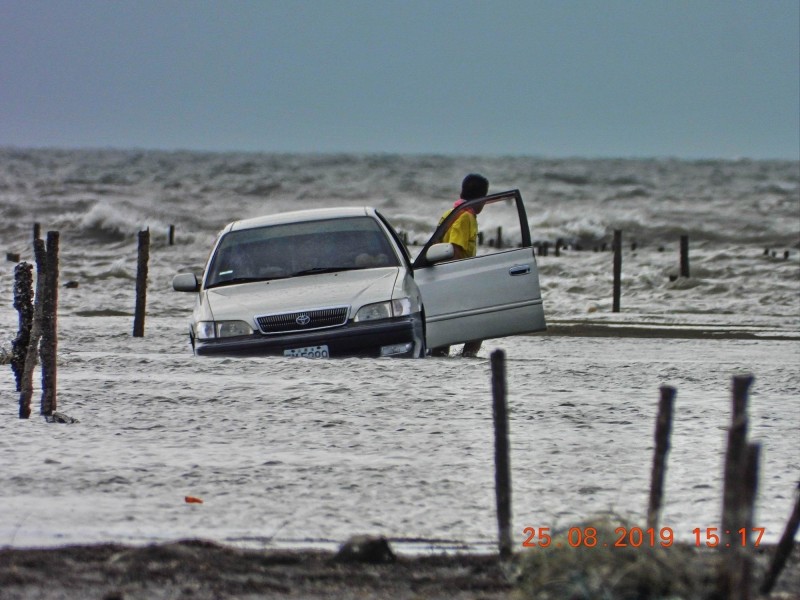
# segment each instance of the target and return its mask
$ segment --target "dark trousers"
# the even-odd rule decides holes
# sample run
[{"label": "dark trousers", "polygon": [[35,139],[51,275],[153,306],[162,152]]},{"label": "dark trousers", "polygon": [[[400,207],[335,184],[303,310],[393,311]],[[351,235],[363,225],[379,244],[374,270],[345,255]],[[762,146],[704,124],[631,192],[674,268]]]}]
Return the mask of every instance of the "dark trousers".
[{"label": "dark trousers", "polygon": [[[462,352],[462,356],[469,357],[475,357],[481,348],[482,342],[481,340],[474,341],[465,343]],[[431,356],[438,357],[444,357],[449,356],[450,348],[449,345],[435,348],[431,350]]]}]

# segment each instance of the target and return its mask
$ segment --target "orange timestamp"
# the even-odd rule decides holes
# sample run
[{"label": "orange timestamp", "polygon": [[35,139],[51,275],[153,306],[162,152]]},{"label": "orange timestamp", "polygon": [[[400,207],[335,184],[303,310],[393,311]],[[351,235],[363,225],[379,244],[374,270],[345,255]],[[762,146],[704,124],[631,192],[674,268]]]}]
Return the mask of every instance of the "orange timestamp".
[{"label": "orange timestamp", "polygon": [[[595,527],[587,526],[585,527],[572,527],[567,530],[565,539],[560,536],[556,542],[552,538],[549,527],[526,527],[522,530],[525,537],[521,545],[526,548],[537,547],[541,548],[569,546],[574,548],[581,547],[591,548],[596,547],[671,547],[675,541],[674,529],[670,527],[654,528],[627,527],[623,526],[615,528],[613,538],[608,540],[600,539],[598,531]],[[734,531],[724,531],[725,536],[715,526],[705,528],[696,528],[692,530],[695,546],[718,547],[747,546],[758,547],[765,532],[765,528],[754,527],[749,529],[744,528]],[[751,539],[750,532],[757,534]],[[726,543],[724,539],[731,539]]]}]

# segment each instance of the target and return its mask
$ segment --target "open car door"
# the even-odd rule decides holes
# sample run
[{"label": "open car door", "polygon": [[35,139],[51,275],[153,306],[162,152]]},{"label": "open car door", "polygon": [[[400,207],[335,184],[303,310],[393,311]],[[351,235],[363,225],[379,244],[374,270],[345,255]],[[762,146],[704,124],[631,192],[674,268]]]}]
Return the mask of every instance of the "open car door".
[{"label": "open car door", "polygon": [[[426,319],[426,343],[428,348],[539,331],[546,329],[537,265],[524,206],[518,189],[463,203],[455,208],[439,226],[413,263],[414,276],[421,293]],[[454,259],[453,245],[440,243],[452,223],[467,209],[476,213],[483,243],[479,244],[476,257]]]}]

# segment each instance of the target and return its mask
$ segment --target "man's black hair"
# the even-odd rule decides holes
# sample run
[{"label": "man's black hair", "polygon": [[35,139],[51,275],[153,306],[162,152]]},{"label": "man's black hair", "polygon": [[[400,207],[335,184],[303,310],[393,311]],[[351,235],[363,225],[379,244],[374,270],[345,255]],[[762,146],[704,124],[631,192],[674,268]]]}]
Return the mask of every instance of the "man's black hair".
[{"label": "man's black hair", "polygon": [[464,200],[470,200],[480,198],[488,195],[489,181],[481,175],[472,173],[468,175],[463,179],[461,193],[460,197]]}]

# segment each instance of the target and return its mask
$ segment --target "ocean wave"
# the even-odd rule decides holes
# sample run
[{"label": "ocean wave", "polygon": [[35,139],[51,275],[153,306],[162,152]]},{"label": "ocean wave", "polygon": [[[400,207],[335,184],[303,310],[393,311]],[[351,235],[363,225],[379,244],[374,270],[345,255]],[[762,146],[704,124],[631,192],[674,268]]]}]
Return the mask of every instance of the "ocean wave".
[{"label": "ocean wave", "polygon": [[457,196],[462,176],[469,172],[482,172],[491,180],[490,192],[520,188],[536,236],[541,240],[572,239],[586,243],[607,239],[612,231],[623,227],[626,235],[650,242],[667,243],[683,232],[696,241],[728,243],[749,242],[768,245],[795,245],[800,237],[797,216],[800,205],[800,170],[796,161],[684,161],[673,159],[557,159],[520,157],[363,155],[355,154],[311,155],[93,150],[17,150],[0,148],[0,205],[5,216],[30,221],[44,212],[62,227],[76,229],[90,242],[123,240],[146,227],[166,230],[170,222],[199,239],[238,218],[292,209],[342,205],[372,205],[399,216],[400,227],[420,237]]},{"label": "ocean wave", "polygon": [[108,242],[119,241],[135,237],[137,233],[152,226],[166,230],[167,226],[162,223],[157,219],[148,219],[144,217],[134,208],[118,202],[113,203],[105,201],[94,203],[85,213],[77,215],[75,225],[79,231],[97,241],[104,241]]}]

